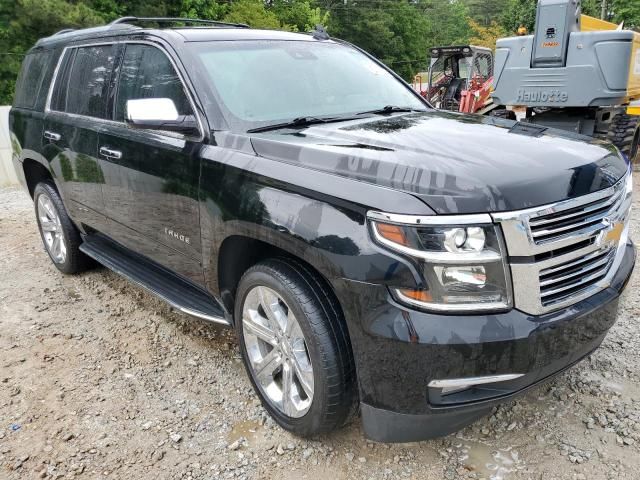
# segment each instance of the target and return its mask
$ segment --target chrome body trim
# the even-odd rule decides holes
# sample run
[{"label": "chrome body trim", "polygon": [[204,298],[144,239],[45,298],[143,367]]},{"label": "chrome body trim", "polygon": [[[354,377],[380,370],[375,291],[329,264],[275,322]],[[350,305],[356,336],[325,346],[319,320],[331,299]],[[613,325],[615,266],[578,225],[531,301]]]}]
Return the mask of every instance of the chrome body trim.
[{"label": "chrome body trim", "polygon": [[471,313],[489,311],[495,312],[498,311],[505,311],[509,309],[510,305],[506,303],[497,302],[477,303],[459,304],[451,303],[447,304],[427,303],[416,300],[406,296],[398,289],[393,289],[393,294],[403,303],[415,306],[421,309],[439,312],[446,312]]},{"label": "chrome body trim", "polygon": [[[510,257],[525,257],[527,261],[510,262],[514,292],[514,306],[520,310],[533,315],[542,315],[574,304],[590,297],[610,286],[612,279],[620,265],[628,238],[632,188],[632,177],[630,172],[611,187],[594,193],[553,204],[521,211],[491,214],[502,228]],[[532,234],[531,227],[548,225],[559,222],[564,230],[557,230],[560,234],[545,242]],[[601,215],[592,215],[593,211],[600,211]],[[563,211],[568,211],[567,215],[562,215]],[[564,271],[564,275],[557,274]],[[570,224],[573,219],[576,223]]]},{"label": "chrome body trim", "polygon": [[531,228],[531,220],[536,225],[536,218],[545,216],[576,208],[613,197],[615,193],[619,193],[625,186],[625,180],[630,177],[630,172],[615,185],[594,193],[547,205],[519,211],[492,213],[491,216],[495,222],[500,224],[507,240],[507,246],[510,256],[531,256],[573,245],[579,241],[591,238],[594,234],[607,228],[607,225],[602,224],[588,227],[574,234],[568,234],[550,242],[535,243]]},{"label": "chrome body trim", "polygon": [[178,120],[180,116],[173,100],[169,98],[153,98],[133,99],[126,100],[126,117],[128,122],[145,121],[151,120],[156,121],[165,121],[170,122]]},{"label": "chrome body trim", "polygon": [[375,211],[367,211],[367,217],[371,220],[386,223],[417,226],[422,225],[430,226],[429,225],[447,226],[452,225],[481,225],[492,224],[493,220],[489,214],[453,215],[438,215],[426,216],[408,215]]},{"label": "chrome body trim", "polygon": [[501,374],[497,375],[483,376],[452,379],[441,379],[431,380],[428,385],[429,387],[436,388],[453,388],[460,389],[477,385],[508,381],[522,377],[525,374]]},{"label": "chrome body trim", "polygon": [[[216,317],[205,314],[188,308],[182,307],[172,304],[163,298],[167,303],[169,303],[183,313],[198,318],[215,323],[227,326],[230,326],[230,324],[225,318],[221,317]],[[156,293],[157,297],[162,298],[161,296]]]}]

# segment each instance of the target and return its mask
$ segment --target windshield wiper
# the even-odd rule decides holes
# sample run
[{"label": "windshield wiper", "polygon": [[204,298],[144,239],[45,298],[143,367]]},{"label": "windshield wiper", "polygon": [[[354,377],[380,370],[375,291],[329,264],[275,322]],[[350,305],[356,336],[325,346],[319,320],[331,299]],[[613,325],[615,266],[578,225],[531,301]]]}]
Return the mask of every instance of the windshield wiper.
[{"label": "windshield wiper", "polygon": [[389,114],[399,112],[415,112],[424,111],[426,110],[409,107],[396,106],[392,105],[387,105],[382,108],[361,112],[356,115],[377,114]]},{"label": "windshield wiper", "polygon": [[302,117],[298,117],[290,121],[281,123],[263,126],[247,130],[248,133],[255,133],[287,128],[299,128],[317,124],[349,120],[354,118],[352,117],[308,117],[304,116]]}]

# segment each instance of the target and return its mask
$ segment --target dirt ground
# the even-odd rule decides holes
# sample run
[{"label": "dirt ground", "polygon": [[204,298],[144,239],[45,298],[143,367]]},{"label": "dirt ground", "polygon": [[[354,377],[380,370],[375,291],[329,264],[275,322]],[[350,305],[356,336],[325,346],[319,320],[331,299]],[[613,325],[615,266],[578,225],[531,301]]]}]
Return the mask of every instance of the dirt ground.
[{"label": "dirt ground", "polygon": [[[76,277],[61,275],[48,260],[37,232],[30,198],[19,189],[0,189],[0,479],[54,478],[175,479],[257,478],[262,479],[379,479],[402,478],[429,479],[640,479],[640,294],[640,269],[636,270],[621,307],[621,316],[600,349],[590,358],[548,384],[535,389],[522,398],[496,408],[492,414],[455,435],[438,440],[411,444],[388,445],[366,442],[358,421],[330,436],[307,442],[285,433],[269,419],[253,393],[242,366],[233,333],[175,313],[163,303],[102,267]],[[633,221],[634,238],[640,238],[640,222]],[[640,202],[636,200],[635,219],[639,219]],[[640,175],[636,174],[635,191],[640,189]]]}]

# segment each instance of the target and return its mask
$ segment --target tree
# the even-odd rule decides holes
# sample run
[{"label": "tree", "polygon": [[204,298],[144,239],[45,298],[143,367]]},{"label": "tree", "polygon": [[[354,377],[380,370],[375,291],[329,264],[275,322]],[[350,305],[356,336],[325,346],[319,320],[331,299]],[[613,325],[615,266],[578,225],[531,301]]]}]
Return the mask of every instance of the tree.
[{"label": "tree", "polygon": [[330,14],[306,0],[271,0],[268,3],[270,9],[283,24],[290,26],[292,30],[303,32],[312,30],[316,25],[320,24],[327,27],[330,20]]},{"label": "tree", "polygon": [[278,18],[274,12],[265,8],[265,4],[263,0],[237,0],[231,4],[223,19],[228,22],[241,23],[246,23],[252,27],[256,28],[277,29],[281,28],[288,29],[285,25],[281,24]]},{"label": "tree", "polygon": [[195,18],[200,18],[214,20],[221,20],[224,14],[226,13],[228,5],[221,5],[215,0],[182,0],[178,12],[174,15],[178,17]]},{"label": "tree", "polygon": [[467,7],[469,13],[469,17],[481,26],[489,26],[501,17],[507,2],[504,0],[465,0],[464,2]]},{"label": "tree", "polygon": [[317,0],[318,5],[330,13],[330,34],[355,44],[377,57],[409,81],[415,73],[426,68],[428,48],[432,46],[467,42],[469,32],[467,22],[468,11],[464,3],[458,0],[377,0],[373,2],[365,0],[350,0],[346,2],[342,0]]},{"label": "tree", "polygon": [[16,0],[13,4],[4,6],[1,14],[3,18],[10,19],[7,23],[2,23],[7,26],[0,29],[0,49],[2,53],[0,64],[0,104],[8,104],[12,101],[15,81],[20,65],[25,53],[31,48],[37,39],[49,35],[62,28],[75,28],[103,24],[106,18],[85,3],[73,3],[63,0]]},{"label": "tree", "polygon": [[535,24],[537,0],[508,0],[504,13],[500,20],[500,24],[509,35],[515,35],[520,26],[524,26],[529,32],[533,32]]},{"label": "tree", "polygon": [[469,25],[472,31],[472,35],[469,43],[478,46],[483,46],[488,48],[495,49],[496,41],[500,38],[507,36],[507,33],[502,26],[493,21],[488,26],[484,26],[472,19],[469,19]]},{"label": "tree", "polygon": [[626,28],[631,28],[640,29],[640,2],[637,0],[612,0],[610,8],[613,14],[610,20],[616,23],[624,22]]}]

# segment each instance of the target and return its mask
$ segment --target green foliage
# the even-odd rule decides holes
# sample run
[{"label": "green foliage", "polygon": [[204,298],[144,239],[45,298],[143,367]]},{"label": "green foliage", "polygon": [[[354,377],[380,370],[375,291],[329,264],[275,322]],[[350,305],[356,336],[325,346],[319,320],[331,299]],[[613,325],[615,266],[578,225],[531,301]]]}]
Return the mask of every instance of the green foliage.
[{"label": "green foliage", "polygon": [[104,23],[105,17],[95,11],[86,3],[72,3],[65,0],[17,0],[10,4],[5,3],[0,9],[0,17],[3,21],[0,27],[0,104],[9,104],[13,96],[14,84],[24,53],[33,45],[38,38],[49,35],[62,28],[76,28]]},{"label": "green foliage", "polygon": [[473,45],[487,47],[495,50],[496,42],[499,38],[505,37],[507,33],[502,26],[492,21],[487,27],[470,18],[469,23],[472,32],[472,36],[469,43]]},{"label": "green foliage", "polygon": [[489,26],[500,18],[504,10],[506,2],[505,0],[466,0],[465,3],[468,9],[469,17],[480,26]]},{"label": "green foliage", "polygon": [[274,12],[270,9],[266,9],[263,0],[237,0],[230,5],[228,11],[224,17],[225,21],[237,23],[245,23],[255,28],[276,29],[282,28],[287,29],[285,25],[282,25]]},{"label": "green foliage", "polygon": [[530,33],[534,31],[537,0],[507,0],[507,4],[505,8],[500,22],[503,28],[511,35],[515,35],[515,34],[520,26],[524,26]]},{"label": "green foliage", "polygon": [[[80,28],[102,24],[121,16],[173,16],[203,18],[244,23],[257,28],[268,28],[307,32],[317,24],[324,24],[331,35],[347,40],[369,51],[408,80],[417,72],[426,68],[428,47],[473,42],[490,45],[496,36],[514,34],[520,25],[526,26],[529,31],[533,31],[537,0],[0,0],[0,104],[11,104],[15,80],[24,55],[38,39],[64,28]],[[636,0],[607,0],[607,18],[616,23],[624,21],[627,27],[640,27],[640,2]],[[601,0],[583,0],[583,13],[600,17]]]},{"label": "green foliage", "polygon": [[435,45],[445,45],[453,43],[466,43],[468,39],[467,8],[463,2],[456,0],[447,1],[437,0],[377,0],[373,2],[337,2],[330,0],[317,2],[323,8],[329,11],[331,16],[329,28],[331,35],[344,39],[370,52],[408,80],[417,72],[426,68],[428,48]]},{"label": "green foliage", "polygon": [[611,2],[610,10],[614,13],[608,20],[618,23],[624,22],[626,28],[631,28],[640,29],[640,2],[637,0],[614,0]]},{"label": "green foliage", "polygon": [[582,13],[593,17],[600,18],[601,10],[601,0],[582,0]]},{"label": "green foliage", "polygon": [[227,5],[220,4],[214,0],[182,0],[176,16],[190,18],[200,18],[216,20],[221,20],[222,16],[226,13]]},{"label": "green foliage", "polygon": [[282,24],[289,26],[291,30],[303,32],[312,30],[316,25],[321,24],[328,27],[330,14],[319,7],[314,7],[311,2],[307,1],[293,0],[274,0],[270,2],[270,9]]}]

